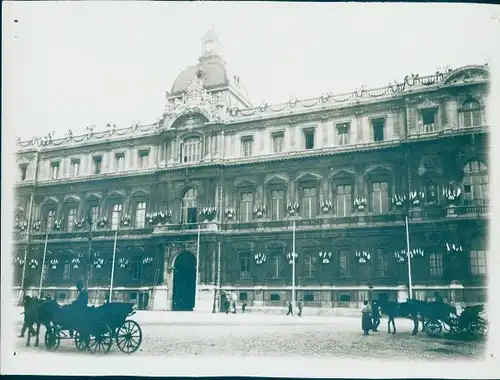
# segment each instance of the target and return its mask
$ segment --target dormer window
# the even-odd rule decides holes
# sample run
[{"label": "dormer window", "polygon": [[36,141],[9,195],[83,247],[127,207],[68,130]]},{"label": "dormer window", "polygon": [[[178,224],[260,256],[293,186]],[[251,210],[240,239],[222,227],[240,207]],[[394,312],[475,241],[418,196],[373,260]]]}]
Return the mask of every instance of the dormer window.
[{"label": "dormer window", "polygon": [[78,159],[72,159],[71,162],[71,173],[72,177],[77,177],[79,174],[80,160]]},{"label": "dormer window", "polygon": [[28,165],[24,164],[23,164],[19,166],[20,172],[20,177],[21,181],[25,181],[27,176],[27,169]]},{"label": "dormer window", "polygon": [[124,153],[117,153],[115,156],[116,169],[117,171],[121,171],[124,170],[125,166],[125,157]]},{"label": "dormer window", "polygon": [[435,120],[436,110],[435,108],[432,108],[428,109],[423,109],[421,112],[421,119],[423,127],[423,131],[426,133],[430,133],[435,131]]},{"label": "dormer window", "polygon": [[372,119],[373,137],[373,138],[375,142],[384,141],[384,139],[385,119],[382,118]]},{"label": "dormer window", "polygon": [[338,143],[339,146],[348,145],[349,143],[349,135],[350,123],[343,123],[337,125]]},{"label": "dormer window", "polygon": [[138,162],[140,170],[148,167],[149,154],[149,150],[141,150],[138,152],[138,156],[139,162]]},{"label": "dormer window", "polygon": [[181,145],[181,163],[186,163],[199,162],[201,159],[201,144],[200,139],[196,137],[191,137],[193,138],[188,138],[184,140],[184,141]]},{"label": "dormer window", "polygon": [[243,155],[244,157],[248,157],[252,156],[253,138],[251,137],[245,137],[241,139],[242,145]]},{"label": "dormer window", "polygon": [[52,162],[51,165],[51,179],[58,179],[59,171],[59,162]]},{"label": "dormer window", "polygon": [[99,174],[101,173],[102,165],[102,156],[94,156],[93,159],[94,174]]},{"label": "dormer window", "polygon": [[303,131],[304,137],[305,149],[308,150],[314,149],[315,130],[312,128],[308,128]]},{"label": "dormer window", "polygon": [[283,132],[279,132],[272,135],[273,149],[273,153],[281,153],[283,150],[284,140],[284,136]]}]

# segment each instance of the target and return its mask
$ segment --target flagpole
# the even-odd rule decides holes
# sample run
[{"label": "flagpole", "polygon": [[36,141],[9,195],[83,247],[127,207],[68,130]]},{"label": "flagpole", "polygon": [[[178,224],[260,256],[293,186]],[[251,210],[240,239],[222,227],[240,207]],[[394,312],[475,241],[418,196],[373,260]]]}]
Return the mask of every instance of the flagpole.
[{"label": "flagpole", "polygon": [[292,311],[296,310],[295,309],[295,270],[296,272],[295,263],[295,257],[296,239],[295,232],[296,234],[295,227],[295,221],[293,221],[292,232],[293,232],[292,261]]},{"label": "flagpole", "polygon": [[115,232],[114,242],[113,253],[112,265],[111,272],[110,288],[109,299],[109,303],[113,302],[112,301],[113,284],[114,278],[115,265],[116,255],[117,237],[118,231],[118,227]]},{"label": "flagpole", "polygon": [[201,224],[198,224],[197,244],[196,261],[196,278],[195,297],[195,304],[193,308],[193,311],[196,307],[196,301],[198,298],[198,292],[199,272],[199,266],[200,246],[200,238]]},{"label": "flagpole", "polygon": [[39,285],[38,295],[39,299],[41,297],[41,293],[43,281],[43,276],[44,274],[46,257],[48,241],[48,232],[49,234],[48,228],[47,228],[45,241],[43,258],[42,262],[41,271],[41,275]]},{"label": "flagpole", "polygon": [[412,279],[411,262],[410,245],[409,228],[408,213],[405,217],[406,237],[406,243],[407,247],[406,248],[408,271],[408,285],[409,299],[413,299]]}]

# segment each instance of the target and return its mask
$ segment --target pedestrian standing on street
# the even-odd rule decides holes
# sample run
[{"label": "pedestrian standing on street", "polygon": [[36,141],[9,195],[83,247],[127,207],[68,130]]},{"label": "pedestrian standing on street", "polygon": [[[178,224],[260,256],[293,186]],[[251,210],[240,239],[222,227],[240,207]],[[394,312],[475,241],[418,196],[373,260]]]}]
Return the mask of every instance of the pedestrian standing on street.
[{"label": "pedestrian standing on street", "polygon": [[224,309],[226,314],[228,314],[229,313],[230,303],[228,299],[225,299],[224,304]]},{"label": "pedestrian standing on street", "polygon": [[363,301],[363,306],[361,310],[362,316],[362,329],[364,333],[363,335],[369,335],[369,331],[372,327],[371,313],[371,309],[369,305],[367,300]]},{"label": "pedestrian standing on street", "polygon": [[245,301],[242,305],[242,313],[245,313],[245,310],[247,306],[247,304]]},{"label": "pedestrian standing on street", "polygon": [[298,304],[298,316],[301,317],[302,313],[303,306],[302,301],[301,299]]},{"label": "pedestrian standing on street", "polygon": [[380,307],[377,301],[373,301],[372,304],[372,331],[374,332],[378,332],[378,327],[380,324],[380,316],[381,318],[380,311]]},{"label": "pedestrian standing on street", "polygon": [[289,302],[288,307],[288,311],[286,315],[289,316],[287,315],[292,315],[293,317],[293,309],[292,304],[293,303]]},{"label": "pedestrian standing on street", "polygon": [[236,314],[236,310],[237,312],[236,308],[237,307],[236,305],[236,301],[233,301],[232,306],[232,313],[235,314]]}]

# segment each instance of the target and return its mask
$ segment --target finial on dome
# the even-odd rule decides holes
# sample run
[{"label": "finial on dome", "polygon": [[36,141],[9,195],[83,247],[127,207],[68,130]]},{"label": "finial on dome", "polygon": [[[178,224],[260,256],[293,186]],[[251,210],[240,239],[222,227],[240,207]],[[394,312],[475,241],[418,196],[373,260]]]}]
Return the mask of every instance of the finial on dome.
[{"label": "finial on dome", "polygon": [[220,56],[221,50],[221,46],[215,26],[212,24],[211,28],[203,35],[202,39],[202,57],[213,56]]}]

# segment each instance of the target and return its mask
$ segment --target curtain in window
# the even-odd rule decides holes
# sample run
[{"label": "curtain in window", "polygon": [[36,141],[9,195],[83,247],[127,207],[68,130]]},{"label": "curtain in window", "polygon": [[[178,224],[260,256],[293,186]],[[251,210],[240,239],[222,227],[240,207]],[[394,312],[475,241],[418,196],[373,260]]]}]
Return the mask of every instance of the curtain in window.
[{"label": "curtain in window", "polygon": [[302,211],[302,216],[309,219],[313,218],[317,216],[317,190],[316,186],[311,188],[303,188]]},{"label": "curtain in window", "polygon": [[182,224],[190,224],[197,223],[197,212],[198,214],[197,205],[197,191],[194,189],[189,189],[185,194],[182,201]]},{"label": "curtain in window", "polygon": [[249,222],[252,220],[253,206],[253,194],[251,193],[242,193],[241,196],[239,215],[240,222]]},{"label": "curtain in window", "polygon": [[373,214],[386,214],[389,209],[389,203],[388,182],[373,182],[372,186],[372,210]]},{"label": "curtain in window", "polygon": [[346,217],[351,215],[352,207],[353,203],[352,196],[352,185],[338,185],[336,189],[336,216],[341,217]]},{"label": "curtain in window", "polygon": [[280,220],[283,218],[284,210],[284,190],[273,190],[271,193],[271,219],[274,220]]}]

